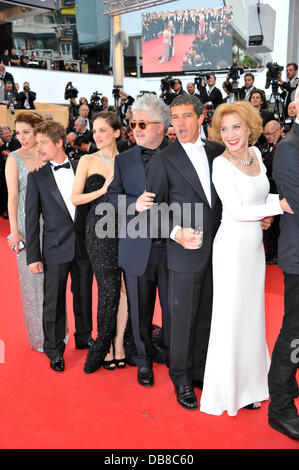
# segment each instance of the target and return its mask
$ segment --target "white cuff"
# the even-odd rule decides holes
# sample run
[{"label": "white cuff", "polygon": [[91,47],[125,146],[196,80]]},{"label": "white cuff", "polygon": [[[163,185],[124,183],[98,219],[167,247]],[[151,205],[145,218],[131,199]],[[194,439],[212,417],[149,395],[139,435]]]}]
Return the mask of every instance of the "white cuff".
[{"label": "white cuff", "polygon": [[178,230],[179,230],[183,227],[177,226],[175,226],[172,231],[170,235],[170,238],[177,242],[178,243],[176,239],[175,240],[175,236]]}]

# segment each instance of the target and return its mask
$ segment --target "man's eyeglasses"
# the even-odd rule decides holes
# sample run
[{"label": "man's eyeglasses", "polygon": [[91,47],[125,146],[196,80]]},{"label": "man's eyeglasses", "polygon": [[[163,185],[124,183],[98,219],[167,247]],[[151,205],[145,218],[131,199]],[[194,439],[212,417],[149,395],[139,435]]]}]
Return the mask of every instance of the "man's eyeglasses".
[{"label": "man's eyeglasses", "polygon": [[162,122],[160,121],[142,121],[131,120],[129,123],[130,128],[133,130],[138,126],[139,128],[143,130],[146,129],[149,124],[156,124]]},{"label": "man's eyeglasses", "polygon": [[265,137],[266,136],[270,136],[274,134],[280,130],[281,129],[277,129],[272,132],[264,132]]}]

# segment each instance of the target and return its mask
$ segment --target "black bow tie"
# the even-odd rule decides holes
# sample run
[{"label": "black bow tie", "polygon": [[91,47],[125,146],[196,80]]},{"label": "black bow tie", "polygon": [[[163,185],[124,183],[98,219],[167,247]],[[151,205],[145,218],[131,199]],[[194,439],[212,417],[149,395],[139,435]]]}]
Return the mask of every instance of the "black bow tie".
[{"label": "black bow tie", "polygon": [[66,163],[60,165],[54,166],[53,167],[55,171],[56,171],[61,168],[64,168],[69,169],[71,167],[70,162],[66,162]]},{"label": "black bow tie", "polygon": [[151,149],[143,147],[141,147],[141,152],[143,160],[146,166],[154,153],[156,153],[158,149]]}]

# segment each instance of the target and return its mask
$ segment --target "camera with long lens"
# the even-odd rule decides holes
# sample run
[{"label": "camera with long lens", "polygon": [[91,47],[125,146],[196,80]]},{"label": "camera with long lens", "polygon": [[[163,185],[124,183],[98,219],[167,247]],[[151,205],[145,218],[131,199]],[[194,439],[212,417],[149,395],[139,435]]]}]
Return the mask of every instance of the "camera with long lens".
[{"label": "camera with long lens", "polygon": [[266,81],[265,88],[268,89],[271,85],[274,90],[275,88],[277,91],[280,84],[278,80],[280,75],[284,68],[284,67],[279,65],[276,63],[270,63],[270,62],[266,64],[266,66],[268,70],[266,74]]},{"label": "camera with long lens", "polygon": [[97,91],[95,91],[92,95],[90,100],[92,104],[96,104],[99,103],[100,99],[101,99],[102,93],[100,93]]},{"label": "camera with long lens", "polygon": [[235,60],[234,59],[233,64],[230,69],[228,75],[228,80],[231,80],[231,83],[232,91],[234,91],[238,90],[238,82],[240,78],[240,75],[244,73],[244,69],[238,65],[237,61]]},{"label": "camera with long lens", "polygon": [[229,72],[228,77],[228,78],[234,80],[232,81],[236,81],[239,80],[240,76],[240,75],[244,73],[244,69],[238,65],[237,61],[235,60],[234,60]]},{"label": "camera with long lens", "polygon": [[209,100],[206,104],[206,120],[209,122],[211,122],[212,119],[214,114],[215,109],[213,103],[210,101]]},{"label": "camera with long lens", "polygon": [[210,79],[211,74],[209,73],[204,73],[202,74],[198,74],[195,76],[194,83],[194,84],[197,88],[199,92],[200,88],[201,87],[203,86],[202,81],[203,78],[205,81],[205,82]]},{"label": "camera with long lens", "polygon": [[101,104],[100,101],[102,94],[97,91],[94,91],[90,99],[90,105],[92,112],[98,112],[100,109]]},{"label": "camera with long lens", "polygon": [[72,98],[76,98],[78,95],[78,91],[74,86],[73,88],[72,82],[68,82],[65,89],[64,99],[67,100]]},{"label": "camera with long lens", "polygon": [[289,117],[285,119],[284,124],[283,131],[285,134],[291,130],[294,120],[290,117]]},{"label": "camera with long lens", "polygon": [[7,100],[9,101],[8,108],[10,110],[11,114],[15,114],[15,110],[13,100],[9,100],[11,99]]},{"label": "camera with long lens", "polygon": [[121,95],[120,97],[120,89],[123,87],[120,85],[115,85],[113,89],[112,88],[112,93],[114,97],[115,101],[116,100],[120,99]]}]

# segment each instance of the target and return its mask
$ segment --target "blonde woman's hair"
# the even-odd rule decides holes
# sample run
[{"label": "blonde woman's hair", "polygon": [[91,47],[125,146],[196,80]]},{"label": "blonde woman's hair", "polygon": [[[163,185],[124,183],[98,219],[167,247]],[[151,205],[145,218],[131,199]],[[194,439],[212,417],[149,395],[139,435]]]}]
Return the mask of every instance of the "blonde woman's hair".
[{"label": "blonde woman's hair", "polygon": [[222,120],[224,116],[233,113],[237,113],[247,126],[249,133],[249,138],[248,140],[249,144],[256,142],[263,131],[262,120],[260,116],[258,111],[249,102],[243,101],[237,101],[233,103],[225,103],[218,106],[215,111],[213,117],[212,122],[212,126],[215,132],[215,139],[219,142],[223,144],[221,137],[221,132]]}]

